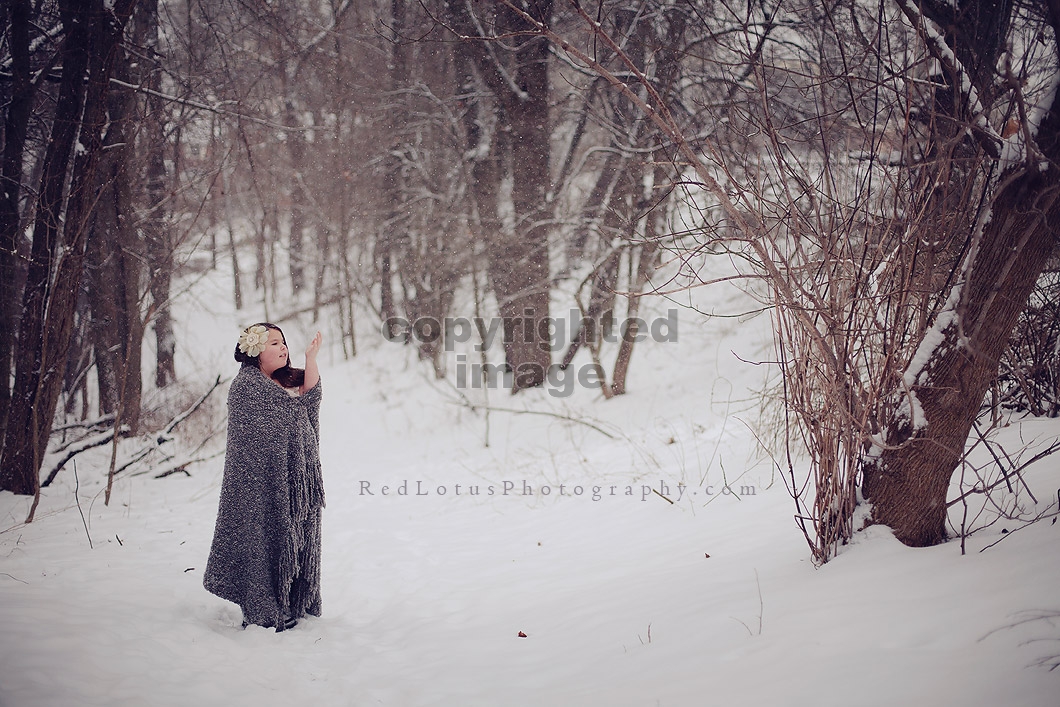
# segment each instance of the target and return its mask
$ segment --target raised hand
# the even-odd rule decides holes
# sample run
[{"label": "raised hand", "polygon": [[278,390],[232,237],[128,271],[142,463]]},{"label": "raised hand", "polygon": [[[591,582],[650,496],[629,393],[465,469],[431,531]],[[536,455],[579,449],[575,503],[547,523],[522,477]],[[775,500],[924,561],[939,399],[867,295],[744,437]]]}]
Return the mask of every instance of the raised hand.
[{"label": "raised hand", "polygon": [[305,352],[307,360],[315,357],[319,350],[322,343],[322,334],[318,331],[314,337],[310,342]]},{"label": "raised hand", "polygon": [[322,343],[322,334],[318,331],[307,347],[305,353],[306,357],[305,374],[304,383],[300,390],[301,393],[305,393],[316,385],[319,380],[319,374],[316,359],[317,355]]}]

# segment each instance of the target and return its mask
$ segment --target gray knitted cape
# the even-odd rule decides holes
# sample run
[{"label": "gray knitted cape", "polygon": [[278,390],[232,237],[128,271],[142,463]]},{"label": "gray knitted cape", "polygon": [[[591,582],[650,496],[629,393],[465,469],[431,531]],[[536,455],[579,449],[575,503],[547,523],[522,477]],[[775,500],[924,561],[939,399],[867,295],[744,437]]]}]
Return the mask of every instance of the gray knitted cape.
[{"label": "gray knitted cape", "polygon": [[228,398],[229,418],[223,480],[213,541],[204,576],[204,587],[213,594],[242,606],[245,621],[262,626],[282,626],[283,618],[321,614],[320,579],[321,517],[324,499],[318,448],[321,386],[319,382],[303,395],[293,397],[252,365],[244,364],[230,387]]}]

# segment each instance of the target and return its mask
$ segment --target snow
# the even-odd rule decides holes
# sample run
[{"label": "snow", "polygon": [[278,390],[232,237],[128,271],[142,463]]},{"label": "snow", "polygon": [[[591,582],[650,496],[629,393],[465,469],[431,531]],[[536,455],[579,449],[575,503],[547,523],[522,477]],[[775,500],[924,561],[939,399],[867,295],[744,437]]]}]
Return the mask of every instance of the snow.
[{"label": "snow", "polygon": [[1042,122],[1052,108],[1056,98],[1056,93],[1060,85],[1060,72],[1055,73],[1048,81],[1048,85],[1031,107],[1028,114],[1029,131],[1031,135],[1037,135]]},{"label": "snow", "polygon": [[917,395],[916,390],[910,389],[901,393],[901,400],[896,410],[895,414],[897,419],[904,419],[909,421],[909,426],[912,431],[923,429],[928,426],[928,421],[922,405]]},{"label": "snow", "polygon": [[[957,542],[915,551],[900,545],[884,528],[870,528],[827,565],[817,568],[793,520],[793,503],[752,433],[763,369],[739,360],[762,360],[770,349],[767,319],[706,319],[682,309],[680,342],[638,344],[627,395],[604,402],[593,389],[556,399],[543,391],[489,392],[493,406],[538,413],[472,413],[447,383],[434,383],[412,348],[386,342],[377,331],[361,331],[358,358],[345,362],[326,322],[285,325],[293,351],[318,327],[324,329],[322,451],[328,505],[324,513],[323,613],[282,634],[254,627],[241,631],[239,608],[205,592],[201,584],[220,488],[221,458],[189,467],[190,476],[119,476],[110,508],[103,505],[107,452],[85,452],[45,490],[34,523],[23,524],[30,500],[0,493],[0,705],[204,705],[456,705],[834,705],[867,704],[1056,705],[1060,672],[1035,663],[1060,654],[1060,620],[1032,612],[1060,612],[1060,525],[997,523],[970,536],[963,557]],[[177,303],[178,341],[195,345],[179,351],[178,367],[205,389],[218,373],[232,375],[232,327],[261,319],[261,312],[223,312],[229,279],[205,278]],[[1010,448],[1056,439],[1058,420],[1024,420],[1002,431],[999,439]],[[1040,502],[1030,510],[1056,512],[1057,464],[1046,459],[1026,472]],[[496,486],[495,495],[455,494],[455,485]],[[416,481],[433,493],[415,496]]]},{"label": "snow", "polygon": [[[947,331],[958,324],[958,307],[960,303],[963,289],[960,283],[952,287],[946,301],[932,324],[925,333],[903,375],[903,382],[906,388],[910,389],[915,385],[923,385],[928,382],[925,377],[928,371],[928,366],[938,350],[946,341]],[[965,269],[969,261],[973,258],[969,257],[965,261]]]}]

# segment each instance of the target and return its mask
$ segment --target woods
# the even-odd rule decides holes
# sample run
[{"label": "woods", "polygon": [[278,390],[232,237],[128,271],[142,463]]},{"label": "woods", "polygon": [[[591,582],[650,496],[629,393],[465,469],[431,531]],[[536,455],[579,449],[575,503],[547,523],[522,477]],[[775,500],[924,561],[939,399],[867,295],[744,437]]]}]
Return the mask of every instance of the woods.
[{"label": "woods", "polygon": [[[342,352],[357,355],[357,323],[498,317],[504,324],[502,363],[510,370],[512,394],[544,385],[550,368],[584,360],[599,370],[601,401],[627,392],[637,333],[608,341],[607,327],[636,321],[645,302],[723,281],[736,282],[771,316],[775,330],[774,392],[784,411],[771,430],[777,459],[806,458],[783,469],[813,559],[826,562],[867,523],[887,525],[908,546],[945,541],[947,496],[976,420],[1002,409],[1055,415],[1059,398],[1055,283],[1060,181],[1060,5],[1055,0],[841,1],[805,4],[700,0],[613,2],[447,0],[270,4],[198,0],[10,1],[0,55],[4,190],[0,205],[0,392],[0,490],[36,494],[52,428],[66,421],[105,418],[131,435],[143,428],[145,391],[180,385],[180,350],[169,308],[175,281],[197,266],[229,273],[233,302],[282,318],[301,312],[340,323]],[[451,362],[437,338],[404,336],[437,379],[450,375]],[[571,308],[586,322],[565,351],[550,351],[546,327]]]}]

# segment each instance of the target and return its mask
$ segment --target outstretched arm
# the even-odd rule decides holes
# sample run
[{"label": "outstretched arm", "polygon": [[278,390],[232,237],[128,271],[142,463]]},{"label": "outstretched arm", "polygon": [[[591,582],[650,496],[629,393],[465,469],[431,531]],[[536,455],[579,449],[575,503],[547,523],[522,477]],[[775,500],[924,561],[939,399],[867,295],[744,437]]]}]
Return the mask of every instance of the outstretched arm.
[{"label": "outstretched arm", "polygon": [[319,380],[319,374],[316,357],[322,342],[322,334],[318,331],[306,349],[306,354],[305,375],[303,384],[299,392],[303,394],[313,388]]}]

